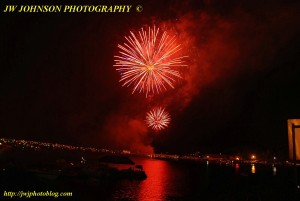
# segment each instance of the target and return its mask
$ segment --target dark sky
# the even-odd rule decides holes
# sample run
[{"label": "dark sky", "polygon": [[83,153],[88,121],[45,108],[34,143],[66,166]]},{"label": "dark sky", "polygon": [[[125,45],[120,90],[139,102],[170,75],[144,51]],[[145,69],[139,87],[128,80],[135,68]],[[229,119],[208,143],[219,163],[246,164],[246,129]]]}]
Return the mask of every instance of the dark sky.
[{"label": "dark sky", "polygon": [[[77,145],[116,148],[124,148],[144,152],[152,151],[181,152],[222,152],[253,151],[287,152],[287,118],[300,118],[300,27],[300,1],[224,1],[211,0],[197,1],[152,1],[122,1],[122,4],[143,5],[143,12],[119,13],[1,13],[0,52],[0,137],[63,143]],[[175,30],[183,47],[182,52],[189,56],[186,62],[189,66],[184,73],[184,80],[180,81],[175,89],[154,97],[146,99],[143,94],[131,94],[131,88],[122,87],[118,80],[120,76],[113,66],[114,55],[118,53],[117,44],[125,42],[123,37],[133,30],[139,30],[142,26],[154,24]],[[157,134],[146,128],[144,120],[146,111],[157,105],[165,106],[172,116],[172,121],[169,128]],[[111,4],[113,1],[76,1],[80,4]],[[52,5],[62,3],[61,1],[51,1]]]}]

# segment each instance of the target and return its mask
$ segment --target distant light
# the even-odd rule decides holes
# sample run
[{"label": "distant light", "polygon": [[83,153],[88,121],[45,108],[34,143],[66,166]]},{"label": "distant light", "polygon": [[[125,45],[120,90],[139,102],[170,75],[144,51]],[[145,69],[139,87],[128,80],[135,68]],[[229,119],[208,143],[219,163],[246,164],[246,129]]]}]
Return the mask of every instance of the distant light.
[{"label": "distant light", "polygon": [[1,143],[0,143],[1,146],[3,144]]},{"label": "distant light", "polygon": [[251,159],[256,159],[256,157],[257,156],[253,155],[252,154]]},{"label": "distant light", "polygon": [[208,158],[209,158],[208,154],[207,157]]},{"label": "distant light", "polygon": [[277,159],[274,155],[273,159],[276,160]]},{"label": "distant light", "polygon": [[236,157],[236,160],[240,160],[240,158],[238,157]]}]

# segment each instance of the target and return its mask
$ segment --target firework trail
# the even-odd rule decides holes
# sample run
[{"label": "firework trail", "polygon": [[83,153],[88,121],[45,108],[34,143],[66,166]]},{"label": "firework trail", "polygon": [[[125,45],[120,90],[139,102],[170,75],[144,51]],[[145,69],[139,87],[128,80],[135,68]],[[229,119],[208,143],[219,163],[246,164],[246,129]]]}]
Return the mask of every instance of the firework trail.
[{"label": "firework trail", "polygon": [[177,79],[182,77],[177,69],[180,67],[185,66],[183,60],[181,60],[187,56],[178,56],[181,50],[180,45],[176,43],[175,35],[173,36],[168,35],[166,31],[160,33],[160,29],[154,26],[153,28],[149,27],[147,31],[142,28],[137,34],[130,32],[130,36],[125,37],[126,41],[123,45],[118,45],[119,50],[119,55],[115,57],[115,66],[117,71],[121,73],[121,77],[120,82],[123,82],[122,86],[128,86],[133,85],[133,93],[137,91],[146,93],[146,98],[149,93],[153,94],[162,92],[163,90],[167,91],[167,86],[174,88],[174,83]]},{"label": "firework trail", "polygon": [[146,118],[146,122],[148,125],[149,128],[150,126],[153,130],[158,131],[163,130],[166,126],[167,128],[171,120],[169,113],[165,111],[165,109],[161,107],[157,107],[159,108],[155,108],[148,112]]}]

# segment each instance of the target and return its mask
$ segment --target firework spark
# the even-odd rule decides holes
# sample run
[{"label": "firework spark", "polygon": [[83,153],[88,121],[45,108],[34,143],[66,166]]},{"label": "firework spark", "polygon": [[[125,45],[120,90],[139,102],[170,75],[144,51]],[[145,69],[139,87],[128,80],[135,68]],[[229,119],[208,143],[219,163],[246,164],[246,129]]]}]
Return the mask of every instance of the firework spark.
[{"label": "firework spark", "polygon": [[146,122],[148,125],[148,127],[150,127],[154,130],[156,131],[163,130],[166,126],[167,128],[171,120],[170,116],[168,112],[166,112],[164,108],[158,107],[159,108],[155,108],[148,112],[146,118]]},{"label": "firework spark", "polygon": [[187,56],[178,56],[181,50],[180,45],[176,43],[176,37],[168,35],[166,31],[161,33],[159,29],[154,26],[153,28],[149,27],[147,32],[143,28],[136,34],[130,31],[131,35],[125,38],[127,42],[122,45],[118,45],[120,55],[115,57],[115,66],[117,71],[121,73],[121,77],[120,82],[122,82],[124,86],[128,86],[133,85],[133,89],[132,94],[136,91],[146,93],[146,98],[149,93],[153,94],[162,92],[163,90],[167,91],[167,86],[174,88],[174,83],[178,78],[182,78],[177,68],[185,66],[183,59]]}]

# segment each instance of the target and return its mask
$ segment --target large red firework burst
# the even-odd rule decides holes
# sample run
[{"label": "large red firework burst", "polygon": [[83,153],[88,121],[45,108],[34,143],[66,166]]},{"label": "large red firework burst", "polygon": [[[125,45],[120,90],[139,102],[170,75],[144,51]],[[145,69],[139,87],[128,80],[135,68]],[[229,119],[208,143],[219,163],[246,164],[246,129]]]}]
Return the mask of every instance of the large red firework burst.
[{"label": "large red firework burst", "polygon": [[148,127],[150,127],[154,130],[156,131],[163,130],[166,126],[167,128],[171,120],[169,113],[165,111],[165,109],[161,107],[157,107],[148,112],[146,118],[146,122],[148,125]]},{"label": "large red firework burst", "polygon": [[126,41],[123,45],[118,45],[119,50],[119,55],[115,57],[115,66],[117,71],[121,73],[121,77],[120,82],[122,82],[124,86],[128,86],[133,85],[133,89],[132,94],[136,91],[146,93],[146,98],[149,93],[153,94],[162,92],[163,90],[167,90],[167,86],[174,88],[174,83],[178,78],[182,78],[178,70],[179,67],[184,66],[184,62],[182,59],[187,56],[179,56],[180,51],[181,49],[179,44],[177,44],[175,35],[173,36],[168,35],[166,31],[162,31],[154,26],[153,28],[149,27],[147,31],[142,28],[138,33],[129,32],[132,35],[125,37]]}]

